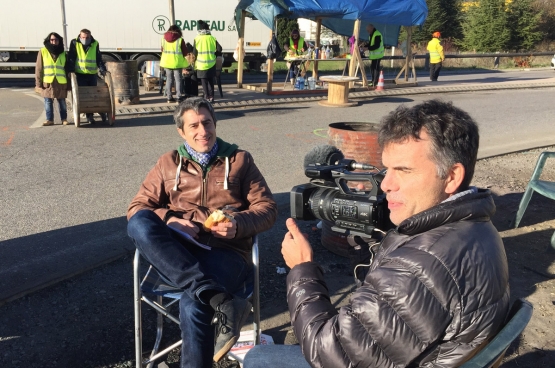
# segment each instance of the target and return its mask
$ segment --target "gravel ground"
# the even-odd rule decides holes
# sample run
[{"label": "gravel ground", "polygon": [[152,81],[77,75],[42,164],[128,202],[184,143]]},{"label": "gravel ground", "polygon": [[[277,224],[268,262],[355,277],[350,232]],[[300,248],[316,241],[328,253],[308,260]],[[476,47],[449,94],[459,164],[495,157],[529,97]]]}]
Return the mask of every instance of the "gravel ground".
[{"label": "gravel ground", "polygon": [[[0,367],[134,367],[132,253],[123,258],[99,268],[19,299],[0,307]],[[474,184],[491,189],[495,196],[497,212],[493,220],[504,239],[510,266],[512,298],[525,298],[532,302],[535,308],[532,320],[521,337],[509,349],[502,367],[552,367],[555,360],[555,330],[553,325],[555,308],[555,253],[545,252],[555,228],[555,207],[552,201],[535,194],[518,229],[510,229],[509,224],[515,213],[538,156],[542,148],[478,161]],[[260,236],[261,252],[261,300],[263,333],[271,335],[276,343],[296,343],[291,331],[285,298],[285,275],[276,273],[276,267],[285,267],[280,252],[280,243],[286,230],[284,223],[289,214],[289,208],[281,207],[276,227]],[[314,246],[316,260],[323,265],[333,301],[338,307],[347,303],[353,284],[349,262],[324,248],[320,243],[320,231],[316,227],[316,222],[308,222],[304,224]],[[143,325],[146,346],[152,346],[154,334],[154,312],[146,310]],[[175,349],[159,367],[179,367],[179,350]],[[544,179],[555,181],[555,160],[550,160],[544,170]],[[165,341],[172,341],[179,338],[179,328],[168,325]],[[226,361],[214,366],[219,368],[236,366],[235,362]],[[549,147],[544,150],[555,151],[555,147]]]}]

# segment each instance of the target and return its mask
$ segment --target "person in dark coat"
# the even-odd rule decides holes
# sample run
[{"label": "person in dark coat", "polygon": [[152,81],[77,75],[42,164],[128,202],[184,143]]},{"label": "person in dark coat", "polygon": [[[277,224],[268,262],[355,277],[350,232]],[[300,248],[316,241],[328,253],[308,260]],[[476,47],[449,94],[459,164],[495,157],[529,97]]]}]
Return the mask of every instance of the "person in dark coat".
[{"label": "person in dark coat", "polygon": [[354,291],[348,304],[337,311],[331,302],[321,267],[313,261],[312,248],[292,218],[287,220],[288,231],[282,244],[282,253],[286,263],[291,269],[287,277],[287,297],[292,324],[304,356],[312,367],[457,367],[472,357],[492,339],[503,326],[509,307],[509,279],[507,261],[502,239],[490,220],[496,209],[490,191],[470,186],[477,157],[479,142],[478,126],[467,113],[446,102],[431,100],[412,107],[401,106],[384,118],[379,131],[379,145],[383,149],[382,161],[387,170],[380,187],[387,196],[391,222],[397,226],[384,235],[362,284]]},{"label": "person in dark coat", "polygon": [[64,49],[63,37],[55,32],[50,32],[43,42],[44,46],[38,53],[35,70],[35,84],[36,88],[44,99],[45,104],[46,120],[42,126],[49,126],[54,124],[54,111],[53,102],[55,98],[58,101],[60,116],[63,125],[68,125],[67,116],[67,107],[66,103],[67,93],[69,87],[66,70],[67,68],[66,53]]}]

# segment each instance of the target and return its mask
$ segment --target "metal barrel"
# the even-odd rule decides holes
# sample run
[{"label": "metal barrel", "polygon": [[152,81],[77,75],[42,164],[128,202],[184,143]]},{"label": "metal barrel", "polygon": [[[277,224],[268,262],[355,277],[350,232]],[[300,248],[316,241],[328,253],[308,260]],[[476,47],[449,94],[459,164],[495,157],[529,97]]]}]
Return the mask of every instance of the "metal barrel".
[{"label": "metal barrel", "polygon": [[137,60],[127,60],[125,61],[106,62],[107,71],[111,72],[114,91],[115,105],[127,105],[140,104],[139,91],[138,71]]},{"label": "metal barrel", "polygon": [[373,165],[379,168],[384,168],[381,159],[381,150],[378,144],[378,129],[377,124],[373,123],[355,122],[338,122],[329,124],[328,132],[329,144],[333,145],[341,150],[347,159],[353,159],[358,162]]},{"label": "metal barrel", "polygon": [[[378,131],[377,124],[373,123],[355,122],[338,122],[329,124],[328,133],[329,141],[328,143],[340,149],[346,159],[354,159],[356,162],[369,164],[381,169],[383,165],[381,161],[381,150],[378,144]],[[344,257],[348,257],[349,246],[346,236],[332,231],[333,222],[326,221],[322,221],[321,243],[325,248],[334,253]],[[366,189],[370,189],[367,182],[358,182],[352,181],[347,185],[355,187],[358,183],[364,185]]]}]

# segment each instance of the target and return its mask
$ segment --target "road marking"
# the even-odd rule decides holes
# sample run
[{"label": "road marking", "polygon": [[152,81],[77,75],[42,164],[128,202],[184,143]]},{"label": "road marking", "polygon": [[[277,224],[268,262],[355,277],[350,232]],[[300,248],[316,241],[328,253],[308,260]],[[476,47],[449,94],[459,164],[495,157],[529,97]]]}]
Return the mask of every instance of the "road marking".
[{"label": "road marking", "polygon": [[1,143],[2,146],[10,146],[12,142],[15,135],[15,132],[11,132],[10,136],[6,142]]}]

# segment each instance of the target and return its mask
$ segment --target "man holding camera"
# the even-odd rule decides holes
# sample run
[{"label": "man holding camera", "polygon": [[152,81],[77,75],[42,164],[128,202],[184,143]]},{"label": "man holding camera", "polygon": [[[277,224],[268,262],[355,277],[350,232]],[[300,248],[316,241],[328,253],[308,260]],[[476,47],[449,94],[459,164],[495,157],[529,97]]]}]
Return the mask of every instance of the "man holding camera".
[{"label": "man holding camera", "polygon": [[288,302],[292,323],[306,360],[314,367],[370,367],[433,366],[452,367],[461,365],[479,351],[503,326],[509,303],[508,266],[502,241],[490,218],[496,210],[490,191],[470,186],[477,158],[479,134],[477,125],[468,114],[450,104],[432,99],[410,108],[401,106],[384,118],[379,131],[379,143],[382,149],[382,162],[388,170],[380,185],[387,197],[390,219],[396,226],[384,236],[361,286],[354,291],[348,304],[337,311],[330,301],[322,270],[313,260],[312,248],[292,218],[287,220],[288,231],[282,244],[282,253],[288,266],[292,268],[287,278]]}]

